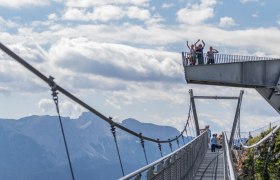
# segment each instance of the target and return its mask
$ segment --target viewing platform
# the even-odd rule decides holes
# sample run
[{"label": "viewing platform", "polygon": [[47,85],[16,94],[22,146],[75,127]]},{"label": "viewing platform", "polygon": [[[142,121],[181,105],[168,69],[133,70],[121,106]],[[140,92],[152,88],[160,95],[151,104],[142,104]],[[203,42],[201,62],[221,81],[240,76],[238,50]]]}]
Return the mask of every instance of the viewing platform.
[{"label": "viewing platform", "polygon": [[280,59],[274,58],[264,57],[246,56],[236,55],[218,54],[214,54],[215,64],[206,64],[207,60],[205,52],[204,55],[204,64],[190,65],[189,57],[190,57],[188,53],[182,51],[182,58],[185,74],[185,78],[188,83],[201,84],[211,85],[230,86],[236,87],[255,88],[266,100],[279,114],[280,112]]}]

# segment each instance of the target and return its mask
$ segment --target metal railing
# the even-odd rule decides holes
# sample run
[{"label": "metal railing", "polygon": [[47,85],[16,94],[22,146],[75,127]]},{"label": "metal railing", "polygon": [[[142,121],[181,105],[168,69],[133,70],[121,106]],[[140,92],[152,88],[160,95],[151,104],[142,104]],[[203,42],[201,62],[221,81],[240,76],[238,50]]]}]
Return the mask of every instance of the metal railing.
[{"label": "metal railing", "polygon": [[223,132],[223,138],[224,136],[223,140],[224,154],[224,162],[225,160],[224,166],[224,170],[225,174],[224,179],[227,180],[235,180],[236,178],[234,168],[232,162],[232,158],[231,151],[228,145],[228,141],[227,136],[225,132]]},{"label": "metal railing", "polygon": [[242,138],[248,138],[252,137],[253,138],[259,136],[264,132],[277,126],[280,125],[280,120],[273,122],[271,122],[268,124],[260,128],[256,129],[252,131],[244,132],[240,132],[241,139]]},{"label": "metal railing", "polygon": [[[240,62],[255,61],[272,60],[276,60],[280,58],[264,57],[250,56],[234,55],[222,54],[218,53],[214,53],[214,62],[215,64],[230,63]],[[183,65],[186,66],[191,65],[191,59],[195,59],[196,62],[195,65],[199,65],[197,55],[200,54],[201,53],[196,53],[195,57],[194,55],[193,57],[189,52],[182,52],[182,57]],[[207,53],[202,53],[203,55],[203,63],[206,64],[207,64],[208,59],[207,57]]]},{"label": "metal railing", "polygon": [[130,180],[128,179],[140,180],[142,176],[142,178],[150,180],[159,180],[182,179],[192,179],[204,157],[207,150],[208,137],[208,133],[205,132],[200,135],[191,141],[187,144],[177,150],[146,166],[119,179],[122,180]]}]

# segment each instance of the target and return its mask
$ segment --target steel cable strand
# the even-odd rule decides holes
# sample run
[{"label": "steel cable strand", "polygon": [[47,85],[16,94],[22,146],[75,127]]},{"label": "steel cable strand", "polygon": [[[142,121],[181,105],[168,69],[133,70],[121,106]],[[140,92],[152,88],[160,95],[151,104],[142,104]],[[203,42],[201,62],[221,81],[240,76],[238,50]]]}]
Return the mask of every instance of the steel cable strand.
[{"label": "steel cable strand", "polygon": [[[184,145],[185,145],[185,140],[183,134],[181,137]],[[184,129],[184,131],[185,131],[185,130]]]},{"label": "steel cable strand", "polygon": [[[192,120],[193,118],[190,118],[190,126],[189,126],[191,129],[193,134],[193,137],[196,137],[194,131]],[[190,126],[191,126],[191,127]]]},{"label": "steel cable strand", "polygon": [[140,141],[143,151],[145,158],[147,166],[149,164],[147,158],[145,147],[144,141],[142,137],[142,133],[139,133],[140,137]]},{"label": "steel cable strand", "polygon": [[[263,130],[267,128],[265,127],[270,127],[270,125],[267,125],[263,126],[259,128],[255,129],[251,131],[244,131],[240,133],[244,133],[242,134],[247,133],[250,135],[253,136],[253,134],[257,134],[257,131],[261,131],[259,130],[265,131]],[[275,121],[271,123],[270,123],[272,127],[273,125],[276,126],[279,124],[280,124],[280,120],[276,120],[278,121]]]},{"label": "steel cable strand", "polygon": [[172,144],[170,140],[169,141],[169,147],[171,151],[172,154],[173,151]]},{"label": "steel cable strand", "polygon": [[[162,146],[158,141],[158,146],[160,153],[161,157],[163,157],[162,150]],[[158,140],[159,140],[159,139],[158,138]]]},{"label": "steel cable strand", "polygon": [[[135,132],[119,124],[115,123],[112,119],[105,116],[75,96],[56,84],[56,89],[66,96],[82,106],[87,109],[91,112],[95,114],[103,120],[110,124],[110,125],[114,125],[114,129],[116,127],[125,131],[130,134],[140,138],[140,136]],[[53,78],[48,78],[39,71],[33,67],[21,58],[6,47],[0,43],[0,48],[10,56],[21,64],[48,84],[50,85],[54,84]],[[184,131],[182,131],[179,136],[176,137],[172,139],[164,140],[159,141],[149,137],[143,136],[141,136],[141,138],[152,142],[161,143],[167,143],[171,144],[171,151],[173,151],[171,142],[176,141],[183,135]],[[117,143],[115,135],[114,138],[121,166],[123,175],[124,175],[124,173],[119,152],[118,144]],[[186,125],[188,124],[187,122]],[[73,178],[74,180],[74,175]]]},{"label": "steel cable strand", "polygon": [[179,140],[177,138],[176,142],[179,149],[180,147]]},{"label": "steel cable strand", "polygon": [[[241,141],[240,132],[238,133],[238,139],[239,139],[241,144],[243,148],[247,149],[248,148],[252,148],[259,145],[269,138],[271,136],[277,132],[280,128],[280,124],[276,127],[269,133],[264,137],[258,141],[259,142],[253,144],[253,145],[246,146],[248,145],[246,145]],[[240,121],[240,111],[238,114],[238,124]],[[240,131],[240,127],[239,130]]]},{"label": "steel cable strand", "polygon": [[277,132],[280,128],[280,125],[279,125],[276,127],[268,134],[263,138],[261,139],[257,142],[253,144],[248,146],[242,143],[244,142],[241,141],[241,137],[239,135],[238,137],[241,143],[242,147],[246,149],[248,148],[252,148],[256,146],[259,146],[261,144],[271,136]]},{"label": "steel cable strand", "polygon": [[111,124],[111,130],[114,140],[117,151],[119,161],[121,168],[123,177],[125,175],[124,172],[124,170],[121,158],[119,149],[116,137],[116,129],[114,124]]},{"label": "steel cable strand", "polygon": [[58,115],[60,126],[60,127],[62,134],[65,148],[67,156],[68,161],[71,174],[72,179],[75,180],[75,178],[73,170],[71,161],[68,148],[66,139],[64,130],[61,117],[59,109],[58,100],[58,94],[55,83],[54,84],[53,79],[51,76],[50,79],[53,83],[50,85],[51,87],[52,94],[53,100],[55,104],[57,113]]},{"label": "steel cable strand", "polygon": [[[99,117],[103,120],[110,124],[114,124],[114,126],[130,134],[139,138],[140,138],[139,134],[115,122],[104,115],[87,104],[69,92],[58,85],[56,83],[56,88],[57,90],[83,107],[93,113]],[[48,84],[51,85],[53,82],[39,71],[32,66],[20,57],[5,46],[1,43],[0,42],[0,47],[3,51],[22,65],[41,79]],[[175,141],[182,136],[182,132],[180,135],[172,139],[168,140],[161,140],[159,141],[153,138],[142,136],[143,139],[149,141],[157,143],[159,142],[162,143],[167,143]]]},{"label": "steel cable strand", "polygon": [[196,137],[196,134],[194,128],[195,124],[194,126],[195,123],[193,122],[194,120],[194,115],[192,107],[191,108],[190,107],[192,116],[190,116],[190,123],[192,128],[191,129],[193,133],[193,137]]}]

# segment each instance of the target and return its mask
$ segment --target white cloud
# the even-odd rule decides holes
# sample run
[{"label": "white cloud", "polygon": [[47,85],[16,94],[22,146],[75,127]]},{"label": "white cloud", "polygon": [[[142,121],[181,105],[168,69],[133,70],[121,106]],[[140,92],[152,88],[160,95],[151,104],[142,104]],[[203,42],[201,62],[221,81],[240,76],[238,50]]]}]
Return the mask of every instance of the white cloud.
[{"label": "white cloud", "polygon": [[132,5],[143,6],[147,6],[149,1],[150,0],[93,0],[95,1],[89,0],[78,0],[80,1],[73,0],[69,0],[63,1],[61,0],[61,2],[65,2],[66,6],[73,7],[91,7],[107,5]]},{"label": "white cloud", "polygon": [[[213,45],[221,52],[264,56],[271,55],[279,56],[280,30],[274,27],[258,28],[243,28],[239,30],[225,30],[216,26],[202,24],[209,18],[213,17],[216,1],[202,1],[187,7],[186,12],[193,13],[194,21],[184,23],[193,23],[192,26],[184,24],[168,26],[162,23],[164,16],[150,14],[149,9],[141,5],[133,4],[117,6],[117,1],[108,4],[109,1],[100,1],[98,5],[93,5],[96,1],[73,1],[73,6],[69,6],[65,13],[68,19],[77,20],[79,23],[60,21],[52,23],[60,13],[50,14],[47,21],[23,22],[22,28],[19,28],[17,32],[12,34],[0,32],[0,39],[11,47],[15,47],[16,52],[37,68],[47,75],[51,74],[56,77],[56,81],[79,97],[83,96],[85,100],[104,107],[97,107],[108,114],[132,117],[137,112],[130,111],[131,107],[136,108],[135,104],[146,108],[149,114],[159,114],[158,118],[151,116],[151,121],[157,122],[161,119],[165,122],[176,125],[183,117],[180,113],[185,113],[185,109],[171,118],[162,118],[161,114],[169,111],[165,110],[157,113],[152,111],[163,104],[174,106],[174,111],[188,103],[186,100],[188,88],[193,88],[195,92],[204,95],[236,94],[234,88],[197,86],[185,85],[183,70],[181,63],[180,51],[184,50],[184,40],[190,37],[190,41],[198,39],[205,39],[206,46]],[[22,92],[42,91],[42,84],[32,79],[23,67],[19,66],[1,55],[0,60],[0,90],[2,94],[12,89],[13,93]],[[246,102],[245,111],[254,113],[243,114],[242,118],[253,119],[259,111],[266,115],[260,116],[264,120],[268,117],[274,118],[280,116],[272,115],[272,110],[257,93],[248,93],[245,98],[253,103]],[[205,114],[201,114],[201,122],[210,123],[219,123],[219,116],[226,120],[220,126],[229,127],[232,120],[230,114],[223,111],[211,116],[209,101],[200,103]],[[103,23],[113,19],[118,20],[127,17],[129,8],[132,12],[129,18],[137,18],[151,24],[147,25],[135,25],[133,20],[126,23]],[[76,112],[80,111],[69,102],[62,101],[63,112],[71,114],[67,109]],[[230,103],[222,102],[215,107],[220,110],[226,110],[230,108]],[[33,38],[47,51],[44,53],[40,52],[29,37]],[[40,105],[43,109],[48,110],[48,102],[42,101]],[[6,21],[2,18],[1,29],[7,27]],[[102,23],[80,23],[82,21],[102,21]],[[56,111],[52,101],[49,101],[50,110]],[[88,3],[82,6],[91,8],[80,8],[81,2]],[[143,12],[142,16],[137,17],[135,12]],[[145,106],[149,104],[153,104],[152,108]],[[249,126],[251,121],[244,124]],[[46,87],[43,91],[49,91]],[[121,112],[128,111],[123,115]],[[98,103],[93,101],[98,99]],[[105,107],[110,107],[108,111]],[[101,8],[112,7],[107,9]]]},{"label": "white cloud", "polygon": [[228,27],[236,25],[235,22],[235,21],[232,17],[228,17],[227,16],[220,18],[219,26],[224,27]]},{"label": "white cloud", "polygon": [[151,15],[150,14],[149,10],[137,7],[138,6],[130,6],[126,8],[122,8],[118,6],[112,5],[106,5],[102,6],[98,6],[94,8],[92,12],[85,8],[68,8],[63,15],[63,18],[67,20],[82,21],[90,21],[90,20],[94,21],[96,20],[100,21],[105,22],[113,20],[119,20],[126,16],[131,19],[137,19],[145,21],[145,20],[149,20]]},{"label": "white cloud", "polygon": [[92,16],[93,19],[98,20],[104,21],[113,20],[121,19],[124,15],[124,14],[123,10],[119,7],[117,6],[107,5],[105,6],[101,6],[96,8],[93,13]]},{"label": "white cloud", "polygon": [[259,16],[259,12],[256,12],[252,14],[253,19],[254,18],[258,18]]},{"label": "white cloud", "polygon": [[[57,43],[57,44],[50,49],[50,58],[57,65],[63,68],[81,73],[94,73],[101,76],[118,78],[133,81],[143,81],[148,80],[152,81],[161,79],[168,81],[173,81],[179,78],[180,67],[176,62],[174,54],[172,53],[158,51],[145,49],[138,49],[128,46],[117,44],[102,43],[102,44],[79,38],[80,39],[66,39]],[[77,59],[81,59],[79,64],[75,63]],[[133,60],[131,63],[131,55],[133,55]],[[104,70],[105,69],[110,69],[110,71]]]},{"label": "white cloud", "polygon": [[162,6],[163,9],[167,9],[175,5],[172,3],[163,3]]},{"label": "white cloud", "polygon": [[2,17],[0,15],[0,27],[14,28],[20,26],[18,24],[10,20],[6,20]]},{"label": "white cloud", "polygon": [[243,4],[250,3],[257,3],[262,6],[265,6],[266,4],[266,0],[241,0],[239,1]]},{"label": "white cloud", "polygon": [[[6,87],[1,87],[0,85],[0,94],[2,94],[8,96],[11,94],[11,90],[10,89]],[[0,80],[1,82],[1,78]]]},{"label": "white cloud", "polygon": [[34,6],[45,6],[50,4],[49,0],[0,0],[0,6],[5,7],[14,8],[18,8]]},{"label": "white cloud", "polygon": [[215,0],[201,0],[200,3],[201,4],[194,3],[196,4],[193,4],[189,7],[181,9],[177,12],[177,20],[182,23],[193,24],[199,24],[203,22],[208,19],[212,18],[214,15],[214,6],[216,5],[217,1]]},{"label": "white cloud", "polygon": [[117,7],[118,6],[107,5],[105,6],[101,6],[94,9],[93,12],[90,12],[86,10],[88,9],[76,8],[71,8],[67,9],[63,16],[63,18],[67,20],[82,21],[96,20],[106,22],[106,21],[115,20],[121,19],[124,15],[124,13],[121,8]]},{"label": "white cloud", "polygon": [[48,16],[49,21],[50,20],[56,20],[58,18],[56,14],[54,13],[50,14]]},{"label": "white cloud", "polygon": [[[58,103],[60,114],[63,114],[63,116],[68,116],[74,118],[78,117],[82,112],[83,108],[79,105],[75,103],[73,103],[67,100],[59,100],[59,105]],[[39,108],[40,108],[43,113],[47,113],[47,114],[56,112],[56,109],[54,101],[50,99],[41,99],[38,103]]]},{"label": "white cloud", "polygon": [[135,6],[130,6],[132,7],[128,7],[127,12],[127,16],[132,19],[146,20],[150,19],[150,12],[146,9],[141,9]]},{"label": "white cloud", "polygon": [[250,2],[259,2],[259,0],[241,0],[239,1],[243,4]]}]

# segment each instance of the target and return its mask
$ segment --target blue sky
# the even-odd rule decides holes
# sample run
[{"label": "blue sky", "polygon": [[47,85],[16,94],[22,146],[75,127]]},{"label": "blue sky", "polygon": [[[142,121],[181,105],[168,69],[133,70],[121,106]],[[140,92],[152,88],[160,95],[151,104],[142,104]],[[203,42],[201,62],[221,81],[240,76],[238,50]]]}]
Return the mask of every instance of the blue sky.
[{"label": "blue sky", "polygon": [[[194,42],[198,39],[203,39],[206,44],[205,50],[211,45],[222,53],[233,54],[276,57],[280,57],[280,12],[276,10],[280,4],[279,0],[180,0],[176,1],[144,0],[63,0],[0,0],[0,36],[1,42],[9,47],[35,67],[47,76],[52,75],[57,83],[77,96],[107,116],[112,116],[116,122],[131,117],[141,121],[173,126],[180,129],[186,119],[189,103],[188,89],[193,89],[195,95],[239,95],[240,88],[207,86],[186,84],[184,77],[180,53],[186,50],[185,41]],[[0,118],[18,118],[33,114],[46,114],[55,115],[55,108],[51,98],[49,87],[1,51],[0,56]],[[245,89],[241,118],[244,130],[254,129],[279,119],[279,114],[269,106],[254,89]],[[197,100],[197,106],[199,119],[201,127],[208,124],[216,131],[224,129],[229,130],[233,119],[236,105],[235,101]],[[85,110],[60,94],[59,101],[62,115],[74,117],[78,116]]]}]

